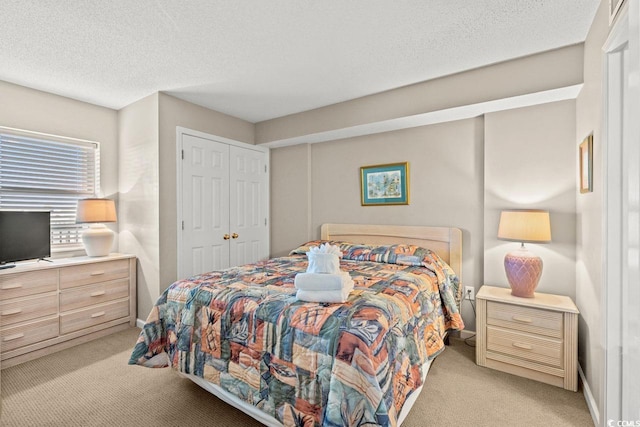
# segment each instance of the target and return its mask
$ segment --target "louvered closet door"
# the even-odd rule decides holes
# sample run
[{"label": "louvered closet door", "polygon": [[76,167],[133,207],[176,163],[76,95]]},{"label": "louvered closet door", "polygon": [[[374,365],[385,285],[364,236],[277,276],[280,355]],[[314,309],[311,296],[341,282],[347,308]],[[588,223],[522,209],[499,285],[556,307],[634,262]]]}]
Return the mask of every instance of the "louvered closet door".
[{"label": "louvered closet door", "polygon": [[268,195],[267,187],[268,181],[268,173],[266,167],[267,155],[263,152],[231,146],[230,151],[230,231],[232,236],[230,250],[230,261],[232,266],[256,262],[269,256],[267,247],[268,235],[267,217]]},{"label": "louvered closet door", "polygon": [[182,216],[184,223],[184,230],[182,234],[182,277],[188,277],[193,275],[229,267],[229,187],[229,145],[189,135],[183,135],[183,143],[184,159],[182,165]]}]

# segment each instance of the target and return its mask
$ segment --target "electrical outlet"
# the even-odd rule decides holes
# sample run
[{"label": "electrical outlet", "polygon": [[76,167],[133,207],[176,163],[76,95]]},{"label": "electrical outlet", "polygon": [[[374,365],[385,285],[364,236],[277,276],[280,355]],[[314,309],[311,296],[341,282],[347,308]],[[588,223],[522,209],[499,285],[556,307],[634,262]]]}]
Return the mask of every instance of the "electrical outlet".
[{"label": "electrical outlet", "polygon": [[475,299],[475,288],[471,286],[465,286],[464,293],[464,299],[473,300]]}]

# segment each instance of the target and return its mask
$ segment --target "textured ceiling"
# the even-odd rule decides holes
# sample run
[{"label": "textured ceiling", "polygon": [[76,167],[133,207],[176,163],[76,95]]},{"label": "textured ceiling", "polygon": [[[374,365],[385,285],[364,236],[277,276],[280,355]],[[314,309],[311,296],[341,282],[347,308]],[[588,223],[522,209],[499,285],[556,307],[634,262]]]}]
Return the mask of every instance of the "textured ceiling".
[{"label": "textured ceiling", "polygon": [[269,0],[0,0],[0,79],[111,108],[118,109],[157,91],[163,91],[192,102],[254,122],[302,111],[502,61],[584,41],[600,0],[351,0]]}]

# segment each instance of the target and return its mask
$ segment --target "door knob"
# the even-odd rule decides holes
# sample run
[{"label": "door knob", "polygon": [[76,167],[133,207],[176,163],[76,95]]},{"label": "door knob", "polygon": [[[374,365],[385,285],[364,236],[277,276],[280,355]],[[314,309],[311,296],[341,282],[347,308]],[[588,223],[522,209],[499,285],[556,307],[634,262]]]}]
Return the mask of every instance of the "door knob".
[{"label": "door knob", "polygon": [[234,233],[230,236],[234,239],[236,239],[240,236],[236,233]]},{"label": "door knob", "polygon": [[227,234],[226,233],[223,237],[224,240],[229,240],[230,238],[231,237]]}]

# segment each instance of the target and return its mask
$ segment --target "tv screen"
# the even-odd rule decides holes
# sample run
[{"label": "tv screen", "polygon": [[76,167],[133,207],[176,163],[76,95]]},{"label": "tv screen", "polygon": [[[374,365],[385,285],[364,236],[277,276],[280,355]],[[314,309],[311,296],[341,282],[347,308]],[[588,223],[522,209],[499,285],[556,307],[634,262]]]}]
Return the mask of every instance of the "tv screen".
[{"label": "tv screen", "polygon": [[0,211],[0,264],[24,260],[48,257],[51,255],[50,244],[50,212]]}]

